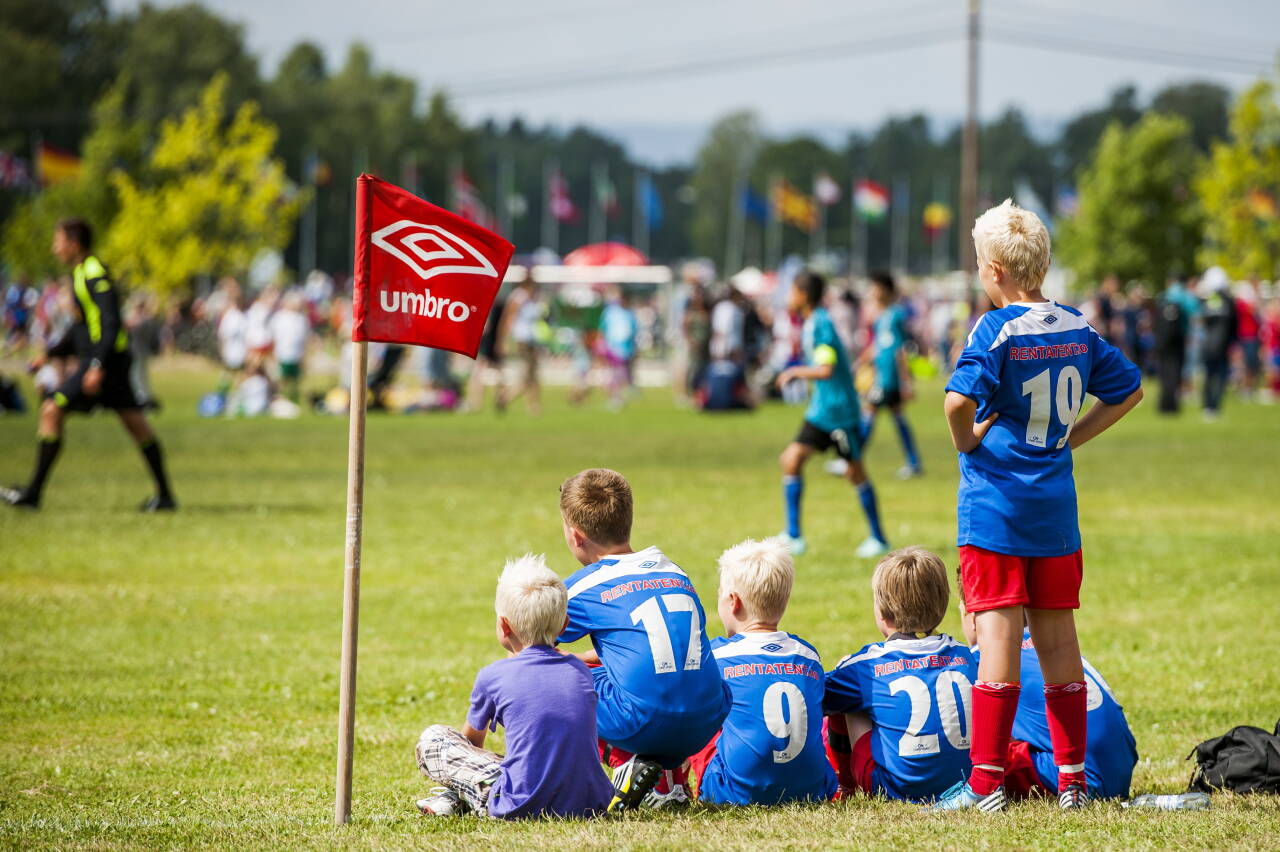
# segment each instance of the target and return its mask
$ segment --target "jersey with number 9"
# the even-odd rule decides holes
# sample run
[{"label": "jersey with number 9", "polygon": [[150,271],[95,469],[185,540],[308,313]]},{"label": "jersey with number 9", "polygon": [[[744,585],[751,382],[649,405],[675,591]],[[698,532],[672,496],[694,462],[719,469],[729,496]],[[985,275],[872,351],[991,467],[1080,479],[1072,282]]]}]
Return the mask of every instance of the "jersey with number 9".
[{"label": "jersey with number 9", "polygon": [[558,641],[571,642],[589,635],[610,680],[637,705],[674,716],[721,707],[724,699],[723,683],[712,658],[705,626],[705,612],[686,573],[654,546],[635,553],[608,557],[581,569],[567,580],[569,623]]},{"label": "jersey with number 9", "polygon": [[872,776],[876,791],[892,799],[923,801],[937,796],[969,772],[969,758],[972,684],[976,678],[976,665],[968,647],[945,634],[918,638],[896,638],[868,645],[844,659],[825,676],[824,713],[864,713],[872,718],[871,750],[875,765]]},{"label": "jersey with number 9", "polygon": [[1141,373],[1120,351],[1102,338],[1076,309],[1052,302],[1015,304],[984,314],[975,325],[947,387],[976,401],[978,421],[1000,415],[980,445],[972,452],[960,455],[961,478],[957,513],[959,546],[970,545],[1014,556],[1039,557],[1067,555],[1081,548],[1069,436],[1089,394],[1107,404],[1119,404],[1141,385]]},{"label": "jersey with number 9", "polygon": [[822,801],[833,797],[837,784],[833,769],[827,761],[822,740],[823,671],[818,651],[799,637],[781,631],[743,634],[712,640],[713,656],[732,693],[732,707],[723,725],[716,752],[699,783],[700,799],[713,804],[770,805],[796,801]]}]

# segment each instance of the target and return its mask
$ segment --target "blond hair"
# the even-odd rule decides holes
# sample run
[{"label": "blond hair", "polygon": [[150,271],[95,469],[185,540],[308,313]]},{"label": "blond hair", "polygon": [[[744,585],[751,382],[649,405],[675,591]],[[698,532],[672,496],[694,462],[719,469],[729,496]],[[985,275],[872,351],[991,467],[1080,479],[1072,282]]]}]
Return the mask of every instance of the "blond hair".
[{"label": "blond hair", "polygon": [[1049,232],[1036,214],[1015,205],[1011,199],[1006,199],[1003,203],[986,211],[975,222],[972,234],[979,263],[998,262],[1009,276],[1027,288],[1040,287],[1051,262],[1051,244]]},{"label": "blond hair", "polygon": [[498,582],[495,603],[496,615],[506,619],[512,631],[524,645],[552,645],[564,628],[567,606],[567,592],[562,580],[546,566],[544,555],[526,554],[520,558],[507,561]]},{"label": "blond hair", "polygon": [[623,544],[629,541],[633,516],[633,499],[630,485],[622,475],[610,469],[587,469],[569,478],[562,485],[560,491],[560,509],[565,522],[597,544],[610,545]]},{"label": "blond hair", "polygon": [[871,581],[875,606],[882,620],[892,623],[899,632],[914,634],[933,632],[945,615],[949,599],[947,572],[942,560],[935,554],[920,546],[910,546],[890,552],[876,566]]},{"label": "blond hair", "polygon": [[718,561],[721,593],[735,592],[742,601],[749,618],[775,624],[781,620],[789,601],[794,579],[794,563],[788,546],[777,539],[760,541],[748,539],[723,552]]}]

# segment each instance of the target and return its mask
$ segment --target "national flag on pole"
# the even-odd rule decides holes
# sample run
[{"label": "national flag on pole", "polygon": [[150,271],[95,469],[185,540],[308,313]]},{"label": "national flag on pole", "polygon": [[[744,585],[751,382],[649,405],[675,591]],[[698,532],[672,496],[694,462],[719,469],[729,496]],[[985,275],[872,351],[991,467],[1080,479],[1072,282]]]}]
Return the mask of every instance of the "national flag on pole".
[{"label": "national flag on pole", "polygon": [[927,204],[923,212],[923,224],[926,235],[930,240],[934,239],[944,230],[950,226],[952,219],[951,209],[944,203],[935,201]]},{"label": "national flag on pole", "polygon": [[616,190],[607,173],[607,167],[603,167],[596,172],[593,179],[594,190],[599,208],[609,217],[616,215],[619,210]]},{"label": "national flag on pole", "polygon": [[557,169],[551,174],[549,200],[550,213],[559,222],[571,222],[577,219],[577,211],[570,196],[568,184],[560,171]]},{"label": "national flag on pole", "polygon": [[496,219],[484,204],[477,189],[463,171],[459,168],[454,173],[451,180],[451,187],[453,198],[453,205],[457,214],[487,229],[492,229],[496,227]]},{"label": "national flag on pole", "polygon": [[868,179],[860,179],[855,183],[854,192],[854,200],[858,213],[866,220],[877,221],[884,218],[888,210],[890,197],[888,189],[882,185]]},{"label": "national flag on pole", "polygon": [[766,223],[770,217],[769,205],[765,198],[748,186],[742,189],[741,206],[743,213],[747,219],[761,223]]},{"label": "national flag on pole", "polygon": [[817,226],[817,209],[813,199],[793,187],[785,181],[778,181],[774,188],[773,199],[774,212],[780,220],[787,222],[804,231],[813,232]]},{"label": "national flag on pole", "polygon": [[650,174],[646,173],[642,176],[640,201],[649,229],[656,229],[661,226],[664,218],[664,210],[661,198]]},{"label": "national flag on pole", "polygon": [[824,206],[830,206],[839,202],[841,198],[840,186],[829,174],[822,172],[815,177],[813,190],[815,199]]},{"label": "national flag on pole", "polygon": [[44,186],[75,180],[79,176],[82,166],[81,159],[73,154],[42,142],[36,150],[36,170],[39,182]]},{"label": "national flag on pole", "polygon": [[396,186],[366,174],[358,177],[352,341],[376,341],[427,346],[475,357],[488,315],[514,251],[512,243],[472,222],[429,203]]}]

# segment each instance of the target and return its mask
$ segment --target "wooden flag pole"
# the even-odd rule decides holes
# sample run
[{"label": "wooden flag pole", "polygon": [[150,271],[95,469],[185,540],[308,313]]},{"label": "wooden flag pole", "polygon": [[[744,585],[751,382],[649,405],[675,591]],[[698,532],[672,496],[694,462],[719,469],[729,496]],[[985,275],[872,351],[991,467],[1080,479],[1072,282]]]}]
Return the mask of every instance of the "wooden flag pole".
[{"label": "wooden flag pole", "polygon": [[351,811],[357,652],[364,482],[368,342],[353,342],[351,379],[343,616],[335,809],[334,823],[339,826],[349,822]]}]

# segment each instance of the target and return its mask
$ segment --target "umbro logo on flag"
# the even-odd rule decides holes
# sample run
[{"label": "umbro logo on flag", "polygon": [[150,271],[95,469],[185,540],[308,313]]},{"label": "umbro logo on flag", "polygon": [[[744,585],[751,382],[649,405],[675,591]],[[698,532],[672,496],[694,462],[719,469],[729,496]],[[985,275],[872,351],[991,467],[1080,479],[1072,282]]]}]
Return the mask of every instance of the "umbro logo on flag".
[{"label": "umbro logo on flag", "polygon": [[475,357],[487,318],[515,249],[510,242],[478,225],[420,199],[406,191],[368,174],[357,179],[357,209],[352,340],[424,345]]}]

